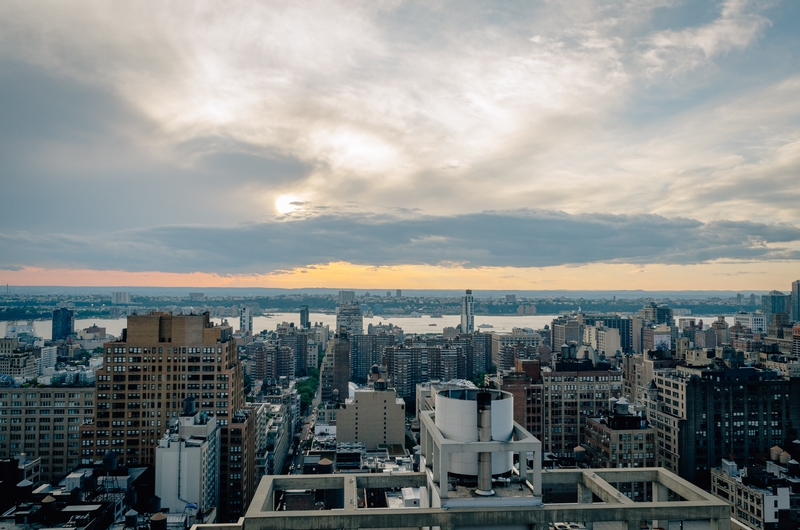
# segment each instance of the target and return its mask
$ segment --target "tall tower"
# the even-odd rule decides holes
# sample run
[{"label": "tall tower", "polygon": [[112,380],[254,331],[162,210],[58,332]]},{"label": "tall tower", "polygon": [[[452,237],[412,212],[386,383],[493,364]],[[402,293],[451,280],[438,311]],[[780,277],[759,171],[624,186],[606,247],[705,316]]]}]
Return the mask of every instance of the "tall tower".
[{"label": "tall tower", "polygon": [[355,303],[343,303],[337,308],[336,325],[336,333],[344,328],[348,335],[359,335],[363,334],[363,319],[359,305]]},{"label": "tall tower", "polygon": [[790,295],[786,295],[778,291],[774,290],[765,295],[762,295],[762,312],[765,318],[767,327],[768,326],[772,325],[772,316],[776,313],[785,313],[788,315],[791,305],[790,301],[791,297]]},{"label": "tall tower", "polygon": [[307,305],[301,305],[300,308],[300,327],[303,329],[310,329],[309,308]]},{"label": "tall tower", "polygon": [[467,289],[465,294],[462,298],[461,325],[461,330],[462,334],[474,333],[474,300],[471,289]]},{"label": "tall tower", "polygon": [[66,308],[60,308],[53,311],[52,330],[52,340],[55,341],[65,340],[70,335],[74,333],[74,311]]},{"label": "tall tower", "polygon": [[251,308],[247,307],[241,307],[239,311],[240,321],[239,330],[248,333],[252,336],[253,330],[253,319],[252,312]]},{"label": "tall tower", "polygon": [[792,282],[791,299],[791,313],[790,317],[792,321],[796,323],[800,322],[800,280],[795,280],[797,281]]},{"label": "tall tower", "polygon": [[323,364],[321,376],[321,397],[323,401],[341,400],[342,401],[349,396],[350,356],[350,343],[347,332],[339,331],[329,343],[326,355]]}]

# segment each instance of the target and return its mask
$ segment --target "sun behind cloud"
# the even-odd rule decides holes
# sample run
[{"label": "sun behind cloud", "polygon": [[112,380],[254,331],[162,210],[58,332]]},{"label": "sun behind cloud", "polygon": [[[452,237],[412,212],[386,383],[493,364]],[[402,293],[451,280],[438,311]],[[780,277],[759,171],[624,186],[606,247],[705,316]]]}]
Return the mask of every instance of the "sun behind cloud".
[{"label": "sun behind cloud", "polygon": [[282,215],[288,214],[296,211],[299,207],[298,202],[299,204],[300,200],[297,196],[290,194],[283,194],[278,197],[275,201],[275,207],[278,213]]}]

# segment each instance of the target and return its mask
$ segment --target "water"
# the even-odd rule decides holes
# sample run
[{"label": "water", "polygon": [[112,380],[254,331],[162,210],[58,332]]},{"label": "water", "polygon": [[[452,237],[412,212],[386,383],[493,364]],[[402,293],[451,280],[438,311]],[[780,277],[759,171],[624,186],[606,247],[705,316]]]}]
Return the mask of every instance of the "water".
[{"label": "water", "polygon": [[[455,327],[460,324],[460,315],[445,315],[441,318],[433,318],[426,315],[419,318],[401,316],[364,318],[364,329],[366,330],[369,324],[389,323],[401,327],[406,334],[441,333],[444,327]],[[476,315],[475,320],[476,329],[487,332],[510,332],[515,327],[524,327],[540,329],[552,322],[554,315],[496,315],[492,316]],[[127,318],[110,319],[91,318],[87,319],[75,319],[75,330],[85,329],[93,325],[105,327],[108,334],[120,336],[127,323]],[[257,316],[253,318],[253,327],[256,332],[263,330],[274,330],[281,322],[293,322],[299,326],[299,313],[276,313],[269,316]],[[52,320],[36,320],[35,327],[37,334],[47,341],[52,338]],[[335,314],[311,313],[309,318],[312,323],[317,322],[330,326],[332,331],[335,327]],[[692,316],[687,318],[702,319],[706,328],[717,319],[716,316]],[[0,338],[4,336],[8,322],[0,322]],[[238,328],[238,318],[231,317],[227,319],[234,329]],[[729,316],[725,319],[729,325],[733,325],[733,316]],[[482,324],[489,324],[492,328],[477,328]],[[221,322],[221,318],[211,318],[215,322]]]}]

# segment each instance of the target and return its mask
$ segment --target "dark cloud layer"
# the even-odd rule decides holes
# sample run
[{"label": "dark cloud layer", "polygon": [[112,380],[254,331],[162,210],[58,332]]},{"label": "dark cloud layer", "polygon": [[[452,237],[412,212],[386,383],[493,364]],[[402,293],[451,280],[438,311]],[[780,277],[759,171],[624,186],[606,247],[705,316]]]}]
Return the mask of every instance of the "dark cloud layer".
[{"label": "dark cloud layer", "polygon": [[656,215],[611,215],[595,214],[573,215],[554,211],[526,210],[511,212],[490,212],[442,217],[402,218],[368,214],[333,214],[232,227],[168,226],[87,236],[58,234],[36,235],[21,233],[0,233],[0,246],[7,250],[0,258],[0,267],[55,267],[175,272],[260,273],[340,260],[364,265],[437,264],[457,264],[467,267],[496,266],[531,267],[608,262],[644,264],[691,264],[721,259],[750,260],[798,259],[792,243],[800,241],[800,228],[791,225],[728,221],[703,222],[682,218],[668,218]]}]

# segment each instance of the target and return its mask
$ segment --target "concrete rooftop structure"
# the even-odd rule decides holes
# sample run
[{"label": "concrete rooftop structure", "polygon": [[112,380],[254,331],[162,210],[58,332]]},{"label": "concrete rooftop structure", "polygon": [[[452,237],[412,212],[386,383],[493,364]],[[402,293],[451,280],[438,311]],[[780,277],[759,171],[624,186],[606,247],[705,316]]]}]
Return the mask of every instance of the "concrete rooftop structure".
[{"label": "concrete rooftop structure", "polygon": [[[264,476],[245,516],[235,525],[199,525],[192,530],[263,530],[275,528],[304,530],[430,528],[446,530],[488,528],[546,530],[557,523],[582,523],[587,530],[607,528],[611,522],[620,530],[639,530],[644,522],[651,528],[669,528],[671,521],[698,522],[685,527],[731,530],[730,505],[662,468],[541,470],[541,442],[510,418],[513,399],[507,392],[472,389],[449,389],[438,392],[436,410],[421,413],[420,472],[406,473]],[[652,493],[653,502],[635,502],[612,485],[623,483],[644,483]],[[413,492],[414,504],[401,506],[386,501],[387,492]]]}]

